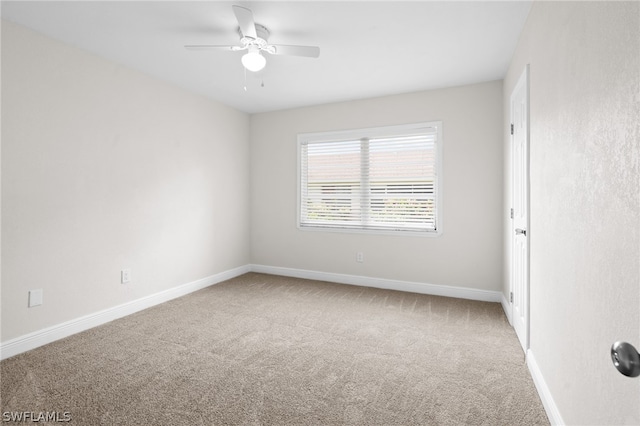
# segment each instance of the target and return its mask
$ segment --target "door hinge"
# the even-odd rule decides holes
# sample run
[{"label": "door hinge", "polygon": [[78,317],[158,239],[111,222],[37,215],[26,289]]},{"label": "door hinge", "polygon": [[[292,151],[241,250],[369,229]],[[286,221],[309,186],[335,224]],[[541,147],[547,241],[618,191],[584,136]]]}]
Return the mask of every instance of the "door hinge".
[{"label": "door hinge", "polygon": [[510,303],[513,303],[513,292],[510,292]]},{"label": "door hinge", "polygon": [[514,135],[514,125],[512,122],[510,126],[510,131],[511,135]]},{"label": "door hinge", "polygon": [[513,219],[514,217],[514,210],[512,207],[510,210],[510,218]]}]

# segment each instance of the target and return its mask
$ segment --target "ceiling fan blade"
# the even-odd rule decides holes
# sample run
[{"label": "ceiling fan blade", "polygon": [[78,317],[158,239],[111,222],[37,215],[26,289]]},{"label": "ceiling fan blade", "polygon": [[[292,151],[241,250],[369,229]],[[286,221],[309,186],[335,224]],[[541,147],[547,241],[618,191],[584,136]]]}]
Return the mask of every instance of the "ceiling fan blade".
[{"label": "ceiling fan blade", "polygon": [[241,31],[243,36],[248,37],[255,39],[257,38],[256,28],[252,12],[251,10],[237,5],[233,5],[233,10],[239,25]]},{"label": "ceiling fan blade", "polygon": [[276,50],[272,53],[278,55],[282,55],[299,56],[317,58],[320,54],[320,48],[316,46],[307,46],[285,45],[271,45]]},{"label": "ceiling fan blade", "polygon": [[224,45],[185,45],[184,47],[188,50],[198,51],[201,50],[215,50],[234,51],[243,50],[244,48],[240,46]]}]

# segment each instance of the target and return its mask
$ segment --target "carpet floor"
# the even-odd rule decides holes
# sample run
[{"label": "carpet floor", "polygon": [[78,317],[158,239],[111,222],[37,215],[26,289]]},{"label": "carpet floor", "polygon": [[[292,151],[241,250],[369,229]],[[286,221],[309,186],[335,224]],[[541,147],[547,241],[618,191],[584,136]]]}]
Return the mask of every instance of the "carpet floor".
[{"label": "carpet floor", "polygon": [[72,424],[89,425],[342,425],[526,425],[549,424],[527,368],[516,335],[508,323],[500,304],[465,300],[250,273],[2,361],[1,366],[1,412],[49,412],[68,413]]}]

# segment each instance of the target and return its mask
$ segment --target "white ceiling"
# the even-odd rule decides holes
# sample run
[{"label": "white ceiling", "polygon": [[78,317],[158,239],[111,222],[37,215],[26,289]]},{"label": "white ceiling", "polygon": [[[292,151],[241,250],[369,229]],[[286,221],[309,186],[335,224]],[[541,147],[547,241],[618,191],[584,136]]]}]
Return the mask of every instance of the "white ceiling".
[{"label": "white ceiling", "polygon": [[[531,0],[518,1],[408,1],[354,1],[291,1],[283,2],[261,1],[140,1],[2,2],[1,18],[19,23],[51,37],[81,48],[249,113],[261,112],[489,81],[503,78],[531,5]],[[258,74],[247,72],[247,91],[243,90],[245,73],[240,61],[243,52],[205,51],[186,51],[184,44],[238,44],[237,25],[232,9],[233,3],[252,9],[256,22],[267,27],[271,33],[269,41],[275,44],[317,45],[322,50],[318,59],[267,55],[267,67]]]}]

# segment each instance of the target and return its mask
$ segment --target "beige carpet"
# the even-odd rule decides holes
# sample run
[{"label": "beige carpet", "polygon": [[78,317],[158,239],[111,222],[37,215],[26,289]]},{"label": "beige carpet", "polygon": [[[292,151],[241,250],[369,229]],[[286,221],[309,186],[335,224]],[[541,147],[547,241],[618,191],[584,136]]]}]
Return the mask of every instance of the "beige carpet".
[{"label": "beige carpet", "polygon": [[251,273],[3,361],[1,365],[1,412],[69,412],[74,425],[125,425],[302,424],[325,425],[350,424],[377,425],[520,425],[549,424],[527,368],[518,341],[499,304],[445,298]]}]

